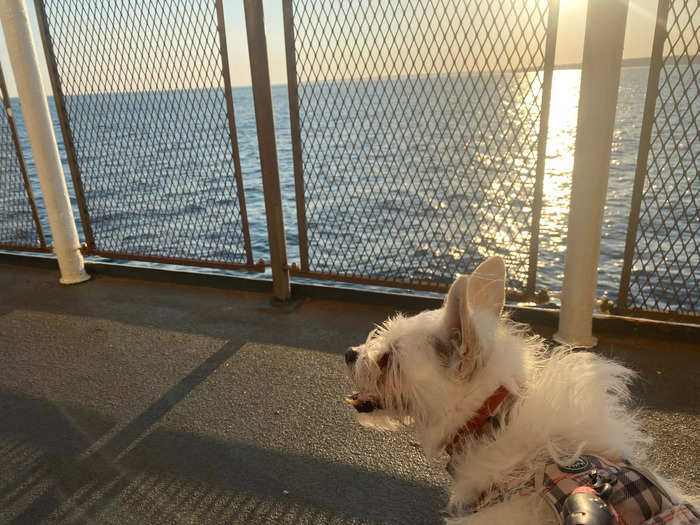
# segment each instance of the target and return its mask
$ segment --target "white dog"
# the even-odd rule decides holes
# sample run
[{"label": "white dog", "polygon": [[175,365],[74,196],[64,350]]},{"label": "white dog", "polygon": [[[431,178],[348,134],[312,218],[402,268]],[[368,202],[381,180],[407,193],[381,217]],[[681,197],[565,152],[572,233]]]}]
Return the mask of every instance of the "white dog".
[{"label": "white dog", "polygon": [[[454,480],[449,502],[450,523],[487,524],[536,524],[577,523],[700,523],[692,507],[681,500],[659,477],[629,462],[645,440],[632,414],[624,408],[629,397],[628,385],[635,374],[625,367],[588,352],[576,352],[563,348],[547,351],[539,337],[527,336],[525,328],[500,317],[505,300],[505,267],[501,258],[492,257],[478,267],[470,277],[461,276],[452,284],[443,308],[409,317],[395,316],[370,333],[365,344],[348,349],[344,358],[358,390],[345,400],[357,409],[360,424],[386,429],[411,424],[427,456],[436,458],[446,451],[450,457],[448,468]],[[601,507],[597,510],[575,508],[582,503]],[[576,488],[586,496],[566,498]],[[600,509],[599,521],[590,521]]]}]

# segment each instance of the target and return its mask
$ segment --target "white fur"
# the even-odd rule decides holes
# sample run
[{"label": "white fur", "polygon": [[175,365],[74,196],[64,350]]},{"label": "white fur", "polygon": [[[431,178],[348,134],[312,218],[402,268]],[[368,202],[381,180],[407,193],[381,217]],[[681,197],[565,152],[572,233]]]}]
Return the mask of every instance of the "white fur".
[{"label": "white fur", "polygon": [[[635,373],[619,364],[588,352],[578,352],[565,348],[546,350],[541,339],[527,335],[526,328],[500,316],[504,300],[505,269],[501,259],[493,257],[483,264],[469,278],[460,275],[451,288],[442,309],[424,312],[409,318],[397,314],[371,333],[365,344],[355,348],[359,355],[356,362],[350,365],[350,374],[363,396],[377,401],[383,408],[357,417],[362,424],[391,430],[407,424],[413,427],[428,457],[437,458],[461,426],[474,416],[486,399],[502,384],[510,391],[514,399],[506,415],[503,410],[497,412],[501,425],[468,437],[463,441],[460,453],[453,458],[455,469],[449,505],[451,512],[464,516],[447,522],[468,524],[557,523],[553,515],[536,495],[518,496],[518,489],[532,477],[537,468],[551,458],[566,465],[585,452],[609,457],[633,459],[646,441],[627,405],[629,400],[628,386]],[[466,510],[493,484],[506,493],[505,501],[471,514]],[[387,352],[389,357],[383,370],[378,363]]]}]

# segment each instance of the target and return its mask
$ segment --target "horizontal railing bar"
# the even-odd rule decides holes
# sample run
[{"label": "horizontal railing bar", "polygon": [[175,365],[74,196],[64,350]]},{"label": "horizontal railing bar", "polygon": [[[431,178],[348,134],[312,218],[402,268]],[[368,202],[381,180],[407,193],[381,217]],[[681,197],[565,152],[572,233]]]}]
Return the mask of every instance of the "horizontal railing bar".
[{"label": "horizontal railing bar", "polygon": [[[358,284],[408,289],[410,290],[443,293],[447,291],[451,283],[441,283],[430,281],[416,281],[396,279],[384,279],[377,277],[365,277],[354,274],[340,274],[327,272],[309,271],[305,271],[292,267],[291,272],[291,276],[315,279],[336,281],[353,284]],[[528,301],[530,296],[525,292],[513,291],[509,290],[506,297],[510,301],[517,301],[521,302]]]},{"label": "horizontal railing bar", "polygon": [[613,309],[613,313],[619,316],[642,317],[660,321],[683,322],[700,323],[700,312],[696,313],[689,312],[685,313],[676,311],[672,312],[637,307],[629,308],[622,309]]},{"label": "horizontal railing bar", "polygon": [[0,250],[17,251],[21,251],[43,253],[52,253],[51,247],[47,246],[30,246],[15,244],[0,243]]},{"label": "horizontal railing bar", "polygon": [[243,270],[259,273],[265,272],[265,263],[261,262],[251,265],[244,263],[209,261],[205,259],[183,258],[160,256],[154,256],[139,254],[134,254],[123,252],[115,252],[100,250],[91,250],[84,247],[83,254],[87,256],[95,256],[116,259],[179,265],[224,269]]},{"label": "horizontal railing bar", "polygon": [[[237,291],[246,291],[269,294],[273,285],[270,279],[159,268],[131,266],[87,259],[84,264],[91,274],[111,277],[222,289]],[[296,299],[305,298],[387,307],[408,312],[414,312],[441,307],[443,298],[389,291],[367,290],[339,287],[326,284],[291,282],[292,297]],[[639,337],[696,343],[700,338],[700,323],[693,324],[642,319],[627,316],[595,314],[593,318],[594,332],[621,336]],[[512,320],[537,326],[554,328],[558,322],[559,310],[507,304],[506,309]],[[0,265],[10,265],[55,270],[57,264],[55,257],[31,255],[0,253]]]}]

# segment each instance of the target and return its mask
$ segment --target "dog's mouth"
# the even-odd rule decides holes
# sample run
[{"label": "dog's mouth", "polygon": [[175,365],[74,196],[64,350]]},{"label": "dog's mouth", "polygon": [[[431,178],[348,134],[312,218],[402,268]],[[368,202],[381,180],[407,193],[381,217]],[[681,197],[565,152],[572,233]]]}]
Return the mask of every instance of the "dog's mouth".
[{"label": "dog's mouth", "polygon": [[372,398],[364,395],[356,391],[345,397],[345,402],[360,412],[364,413],[371,412],[376,409],[382,409],[381,405],[378,400]]}]

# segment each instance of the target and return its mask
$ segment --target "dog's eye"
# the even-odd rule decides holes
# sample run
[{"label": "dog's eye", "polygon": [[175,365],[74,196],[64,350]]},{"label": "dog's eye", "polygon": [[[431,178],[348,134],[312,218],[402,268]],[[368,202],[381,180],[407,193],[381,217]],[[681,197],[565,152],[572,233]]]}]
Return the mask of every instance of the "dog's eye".
[{"label": "dog's eye", "polygon": [[454,343],[457,347],[461,347],[462,341],[462,334],[461,330],[457,329],[453,330],[450,337],[450,341]]},{"label": "dog's eye", "polygon": [[391,356],[391,352],[389,351],[387,352],[386,352],[378,359],[377,363],[380,368],[380,369],[385,370],[389,364],[390,362]]},{"label": "dog's eye", "polygon": [[432,345],[435,351],[438,356],[444,363],[448,362],[454,350],[452,342],[448,342],[438,338],[434,338],[432,341]]}]

